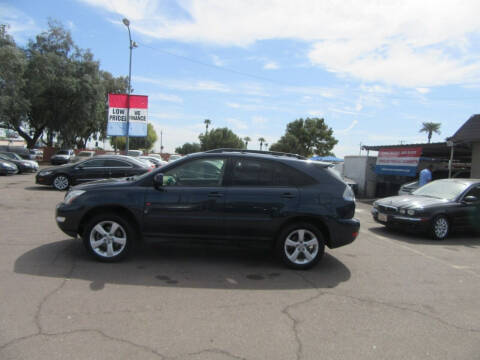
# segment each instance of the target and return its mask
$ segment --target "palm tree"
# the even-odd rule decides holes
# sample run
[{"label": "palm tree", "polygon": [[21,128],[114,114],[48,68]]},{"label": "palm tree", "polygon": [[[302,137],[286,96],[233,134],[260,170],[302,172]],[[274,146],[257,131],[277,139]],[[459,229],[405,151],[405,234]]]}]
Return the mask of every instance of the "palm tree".
[{"label": "palm tree", "polygon": [[268,151],[268,143],[264,143],[264,148],[265,146],[266,151]]},{"label": "palm tree", "polygon": [[431,141],[432,134],[435,132],[435,133],[440,134],[440,130],[441,123],[425,122],[422,123],[423,127],[422,127],[419,132],[424,132],[428,133],[428,143],[432,142]]},{"label": "palm tree", "polygon": [[207,119],[206,120],[205,118],[204,123],[206,126],[206,130],[205,134],[209,133],[208,132],[209,125],[211,124],[211,120]]},{"label": "palm tree", "polygon": [[243,139],[245,142],[245,147],[247,150],[248,146],[248,142],[252,141],[251,140],[251,138],[247,136],[248,137],[244,137]]},{"label": "palm tree", "polygon": [[261,136],[258,140],[260,143],[260,150],[262,150],[263,144],[266,140],[262,137]]}]

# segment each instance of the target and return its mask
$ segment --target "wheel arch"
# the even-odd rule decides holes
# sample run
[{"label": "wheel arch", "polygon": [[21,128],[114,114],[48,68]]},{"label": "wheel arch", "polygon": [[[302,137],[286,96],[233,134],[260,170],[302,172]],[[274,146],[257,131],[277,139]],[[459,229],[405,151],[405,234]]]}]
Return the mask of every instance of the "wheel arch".
[{"label": "wheel arch", "polygon": [[91,209],[84,214],[80,220],[77,232],[82,236],[84,232],[85,227],[92,218],[98,215],[109,213],[113,213],[119,215],[123,217],[132,224],[137,235],[136,239],[141,240],[140,224],[139,223],[135,216],[128,208],[116,205],[103,205]]},{"label": "wheel arch", "polygon": [[276,244],[279,236],[284,229],[289,226],[293,224],[302,222],[311,224],[317,228],[321,232],[324,237],[325,244],[330,248],[331,242],[331,235],[329,229],[324,220],[317,217],[305,215],[306,216],[298,216],[290,218],[283,223],[279,228],[275,235],[274,244]]}]

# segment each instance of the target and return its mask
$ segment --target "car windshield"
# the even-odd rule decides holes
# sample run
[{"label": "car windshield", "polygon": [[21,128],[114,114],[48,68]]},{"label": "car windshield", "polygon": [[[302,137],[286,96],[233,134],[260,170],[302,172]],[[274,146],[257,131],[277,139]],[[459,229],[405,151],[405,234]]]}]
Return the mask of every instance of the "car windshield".
[{"label": "car windshield", "polygon": [[66,150],[60,150],[62,151],[58,151],[57,154],[58,155],[69,155],[69,152]]},{"label": "car windshield", "polygon": [[428,183],[411,193],[414,195],[416,195],[443,199],[452,200],[456,199],[469,185],[468,183],[460,181],[444,180],[439,180]]}]

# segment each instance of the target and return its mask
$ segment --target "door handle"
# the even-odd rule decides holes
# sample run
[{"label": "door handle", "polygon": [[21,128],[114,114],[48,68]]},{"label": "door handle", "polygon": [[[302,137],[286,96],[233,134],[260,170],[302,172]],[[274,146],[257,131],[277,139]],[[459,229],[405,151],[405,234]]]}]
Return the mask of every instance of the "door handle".
[{"label": "door handle", "polygon": [[297,197],[293,194],[291,193],[285,193],[280,197],[285,198],[289,198],[289,199]]},{"label": "door handle", "polygon": [[208,197],[217,197],[215,198],[223,197],[223,193],[217,192],[212,192],[208,194]]}]

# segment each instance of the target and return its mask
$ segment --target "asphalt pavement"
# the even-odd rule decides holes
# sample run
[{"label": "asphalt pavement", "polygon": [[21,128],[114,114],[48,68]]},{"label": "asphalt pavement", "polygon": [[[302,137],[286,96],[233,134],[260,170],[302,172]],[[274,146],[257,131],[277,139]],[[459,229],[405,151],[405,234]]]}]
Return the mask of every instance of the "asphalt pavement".
[{"label": "asphalt pavement", "polygon": [[360,237],[351,245],[327,251],[322,263],[308,271],[287,270],[266,251],[146,243],[130,260],[114,264],[97,263],[89,258],[79,240],[69,238],[58,229],[54,220],[54,206],[63,199],[64,193],[34,184],[34,174],[0,177],[0,359],[247,359],[480,359],[480,240],[477,235],[459,234],[439,243],[424,237],[389,231],[371,220],[369,204],[358,202],[356,215],[361,221]]}]

